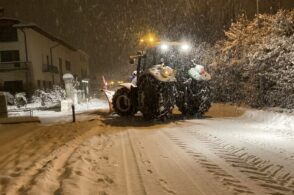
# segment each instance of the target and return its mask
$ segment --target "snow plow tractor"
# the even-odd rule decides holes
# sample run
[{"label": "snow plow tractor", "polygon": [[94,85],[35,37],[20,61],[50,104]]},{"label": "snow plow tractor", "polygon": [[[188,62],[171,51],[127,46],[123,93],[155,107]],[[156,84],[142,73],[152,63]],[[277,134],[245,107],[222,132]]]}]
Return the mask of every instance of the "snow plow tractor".
[{"label": "snow plow tractor", "polygon": [[174,70],[168,66],[167,66],[161,61],[149,61],[147,55],[142,52],[138,52],[136,56],[130,56],[130,63],[133,64],[137,61],[137,69],[135,72],[133,79],[131,83],[126,83],[120,84],[121,88],[116,91],[112,99],[113,108],[116,113],[122,116],[129,116],[135,114],[138,110],[142,113],[145,119],[149,119],[160,118],[168,117],[171,113],[175,102],[175,98],[171,95],[175,93],[175,84],[176,80]]},{"label": "snow plow tractor", "polygon": [[145,119],[162,119],[170,117],[174,106],[177,106],[183,115],[201,115],[209,109],[210,105],[209,89],[208,80],[210,79],[210,75],[206,72],[204,66],[198,65],[194,62],[191,62],[191,54],[189,54],[190,47],[186,44],[175,42],[170,42],[166,43],[159,43],[148,47],[143,51],[138,52],[137,55],[130,57],[130,64],[137,64],[137,68],[133,75],[134,75],[133,79],[131,83],[123,83],[113,96],[112,100],[113,110],[121,116],[128,116],[133,115],[139,111],[142,113]]}]

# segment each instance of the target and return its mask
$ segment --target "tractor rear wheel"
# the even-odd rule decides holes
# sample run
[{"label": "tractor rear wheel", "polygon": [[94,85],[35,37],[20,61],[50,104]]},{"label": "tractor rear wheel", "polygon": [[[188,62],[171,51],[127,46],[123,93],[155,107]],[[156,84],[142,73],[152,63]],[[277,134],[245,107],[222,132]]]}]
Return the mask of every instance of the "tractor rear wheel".
[{"label": "tractor rear wheel", "polygon": [[178,98],[177,102],[177,106],[182,114],[186,116],[193,116],[198,115],[196,116],[202,117],[209,109],[211,105],[211,92],[208,81],[197,81],[193,80],[187,92],[187,98],[185,98],[184,93],[185,92],[182,92],[180,98]]}]

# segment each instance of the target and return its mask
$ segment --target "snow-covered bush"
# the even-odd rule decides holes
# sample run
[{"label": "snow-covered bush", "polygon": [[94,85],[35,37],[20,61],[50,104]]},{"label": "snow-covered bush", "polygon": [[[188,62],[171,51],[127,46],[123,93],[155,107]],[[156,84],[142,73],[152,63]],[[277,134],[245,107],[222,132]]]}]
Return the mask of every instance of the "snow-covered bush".
[{"label": "snow-covered bush", "polygon": [[294,10],[292,11],[280,11],[274,15],[260,15],[252,21],[247,20],[246,18],[242,17],[236,22],[232,24],[231,28],[225,33],[227,38],[219,42],[215,47],[217,51],[214,66],[212,66],[213,84],[214,93],[216,101],[242,103],[257,107],[272,106],[270,107],[294,108],[294,15]]},{"label": "snow-covered bush", "polygon": [[32,97],[32,102],[35,103],[41,103],[42,106],[49,106],[55,104],[59,104],[61,100],[63,100],[65,97],[65,90],[60,87],[60,86],[55,85],[54,84],[53,89],[48,90],[44,91],[46,90],[37,89],[34,93]]},{"label": "snow-covered bush", "polygon": [[14,105],[15,101],[14,103],[14,97],[11,93],[7,92],[3,93],[5,94],[6,100],[8,105]]},{"label": "snow-covered bush", "polygon": [[19,93],[15,94],[14,103],[18,108],[23,107],[28,104],[26,103],[28,102],[26,96],[27,95],[23,92],[21,93]]}]

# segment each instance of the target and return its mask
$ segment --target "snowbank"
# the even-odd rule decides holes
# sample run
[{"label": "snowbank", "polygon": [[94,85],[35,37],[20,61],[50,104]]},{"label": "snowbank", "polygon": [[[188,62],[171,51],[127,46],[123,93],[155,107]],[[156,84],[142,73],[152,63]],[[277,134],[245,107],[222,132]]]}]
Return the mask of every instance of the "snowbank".
[{"label": "snowbank", "polygon": [[79,112],[87,111],[91,111],[99,109],[108,109],[109,104],[108,103],[107,101],[99,99],[93,99],[88,102],[82,103],[83,104],[78,104],[76,107],[76,111]]},{"label": "snowbank", "polygon": [[281,129],[285,129],[294,130],[294,114],[281,113],[273,112],[275,111],[256,110],[248,110],[240,117],[242,118],[254,122],[258,123],[263,126],[267,126],[269,128]]},{"label": "snowbank", "polygon": [[[51,110],[33,110],[32,114],[34,115],[32,116],[38,117],[42,123],[49,123],[66,122],[71,121],[71,118],[72,112],[63,112]],[[93,99],[88,102],[82,103],[78,105],[76,105],[76,114],[81,114],[85,113],[86,114],[82,116],[83,120],[87,119],[87,113],[97,110],[108,109],[108,102],[104,100],[97,99]],[[16,116],[26,116],[30,115],[30,112],[26,111],[20,111],[18,112],[13,112],[9,113],[10,118],[11,117]],[[37,108],[38,104],[33,104],[37,107],[35,107],[31,105],[25,108],[30,108],[32,109]]]}]

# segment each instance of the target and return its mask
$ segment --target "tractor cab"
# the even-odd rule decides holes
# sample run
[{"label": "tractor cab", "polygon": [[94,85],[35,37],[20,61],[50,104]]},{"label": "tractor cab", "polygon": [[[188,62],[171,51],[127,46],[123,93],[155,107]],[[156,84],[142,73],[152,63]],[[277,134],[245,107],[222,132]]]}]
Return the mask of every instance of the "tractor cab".
[{"label": "tractor cab", "polygon": [[[185,43],[177,42],[159,42],[151,46],[146,47],[144,51],[142,52],[137,52],[141,54],[137,56],[134,56],[138,58],[138,63],[137,72],[140,74],[156,65],[162,65],[167,66],[173,69],[174,70],[182,69],[182,68],[190,65],[193,56],[192,52],[192,48],[189,44]],[[131,58],[134,57],[133,55]]]}]

